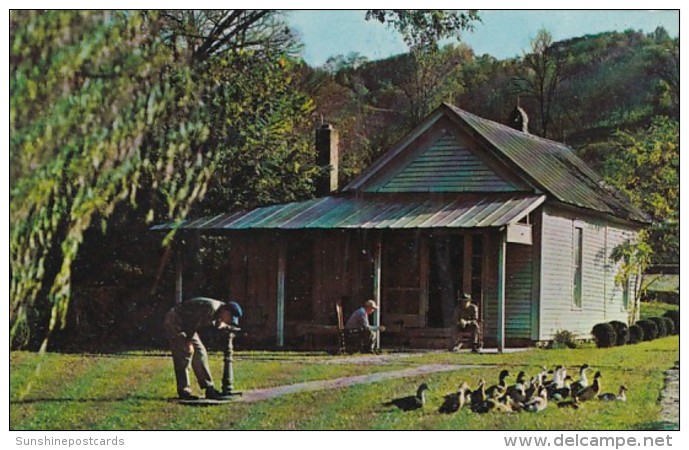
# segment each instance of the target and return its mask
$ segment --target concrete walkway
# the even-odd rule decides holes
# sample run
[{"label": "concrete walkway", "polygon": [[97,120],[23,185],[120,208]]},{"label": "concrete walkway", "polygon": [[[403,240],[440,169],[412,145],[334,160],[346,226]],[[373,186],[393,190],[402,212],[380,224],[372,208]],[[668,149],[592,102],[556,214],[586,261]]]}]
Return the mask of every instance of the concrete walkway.
[{"label": "concrete walkway", "polygon": [[241,397],[237,397],[234,401],[238,402],[247,403],[261,401],[299,392],[341,388],[359,384],[372,383],[392,379],[410,377],[427,374],[465,369],[492,367],[484,365],[461,365],[431,364],[400,370],[363,375],[344,377],[335,379],[306,382],[270,388],[260,389],[244,392]]}]

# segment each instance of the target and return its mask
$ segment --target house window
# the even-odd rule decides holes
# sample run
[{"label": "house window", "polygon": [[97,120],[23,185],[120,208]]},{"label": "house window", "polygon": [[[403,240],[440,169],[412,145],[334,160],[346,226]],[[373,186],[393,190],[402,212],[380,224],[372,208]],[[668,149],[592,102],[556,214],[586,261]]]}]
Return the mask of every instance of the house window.
[{"label": "house window", "polygon": [[630,286],[631,280],[627,280],[624,284],[623,291],[623,307],[628,310],[629,302],[630,290]]},{"label": "house window", "polygon": [[583,229],[580,227],[575,227],[574,231],[573,254],[574,252],[573,273],[573,302],[575,307],[582,308],[582,294],[583,272],[582,268],[583,252]]}]

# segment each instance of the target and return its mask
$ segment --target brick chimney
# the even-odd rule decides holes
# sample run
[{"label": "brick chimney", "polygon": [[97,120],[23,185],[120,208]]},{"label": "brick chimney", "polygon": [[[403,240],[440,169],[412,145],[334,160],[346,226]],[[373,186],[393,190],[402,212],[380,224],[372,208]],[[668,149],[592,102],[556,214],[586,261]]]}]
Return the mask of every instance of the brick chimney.
[{"label": "brick chimney", "polygon": [[337,132],[331,124],[324,123],[316,129],[316,136],[317,166],[321,169],[321,173],[316,182],[316,196],[326,196],[338,189],[338,171],[339,159],[338,136]]}]

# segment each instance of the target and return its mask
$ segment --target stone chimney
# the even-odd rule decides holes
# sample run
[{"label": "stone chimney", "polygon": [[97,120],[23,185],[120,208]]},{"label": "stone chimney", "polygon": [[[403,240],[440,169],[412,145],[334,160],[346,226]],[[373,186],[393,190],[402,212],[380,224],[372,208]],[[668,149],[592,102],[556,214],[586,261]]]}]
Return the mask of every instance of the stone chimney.
[{"label": "stone chimney", "polygon": [[337,132],[331,124],[324,123],[316,129],[316,136],[317,166],[321,169],[321,173],[316,182],[316,196],[326,196],[338,189],[338,173],[339,159],[338,136]]},{"label": "stone chimney", "polygon": [[517,105],[510,114],[508,121],[508,125],[513,128],[517,130],[529,134],[528,125],[529,119],[524,109]]}]

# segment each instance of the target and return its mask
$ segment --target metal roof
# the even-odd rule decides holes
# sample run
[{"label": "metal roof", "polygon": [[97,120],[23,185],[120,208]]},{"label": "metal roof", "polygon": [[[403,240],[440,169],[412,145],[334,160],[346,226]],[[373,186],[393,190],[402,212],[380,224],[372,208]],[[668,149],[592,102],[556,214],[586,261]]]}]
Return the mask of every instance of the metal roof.
[{"label": "metal roof", "polygon": [[486,194],[432,195],[387,194],[359,196],[351,195],[338,195],[298,202],[264,207],[228,214],[154,226],[151,230],[191,229],[200,230],[259,230],[322,229],[387,229],[464,228],[498,227],[517,222],[544,202],[545,196],[514,193],[490,193]]},{"label": "metal roof", "polygon": [[508,158],[546,191],[562,202],[607,213],[630,220],[645,222],[649,221],[649,217],[641,210],[632,205],[630,201],[614,188],[605,184],[601,177],[592,170],[576,155],[572,149],[561,143],[522,132],[501,124],[482,118],[450,105],[444,104],[490,143],[496,149]]},{"label": "metal roof", "polygon": [[[420,136],[442,117],[446,116],[455,122],[465,133],[469,132],[485,144],[486,150],[502,161],[521,179],[525,180],[532,188],[533,193],[543,192],[563,203],[605,213],[628,220],[640,222],[650,222],[650,217],[636,207],[620,192],[607,184],[577,156],[572,149],[561,143],[516,130],[508,126],[479,117],[445,102],[388,152],[343,189],[354,192],[376,190],[376,180],[397,157],[402,155],[409,144]],[[427,189],[438,191],[438,182],[426,176],[424,183],[434,189]],[[480,185],[478,191],[486,186]]]}]

